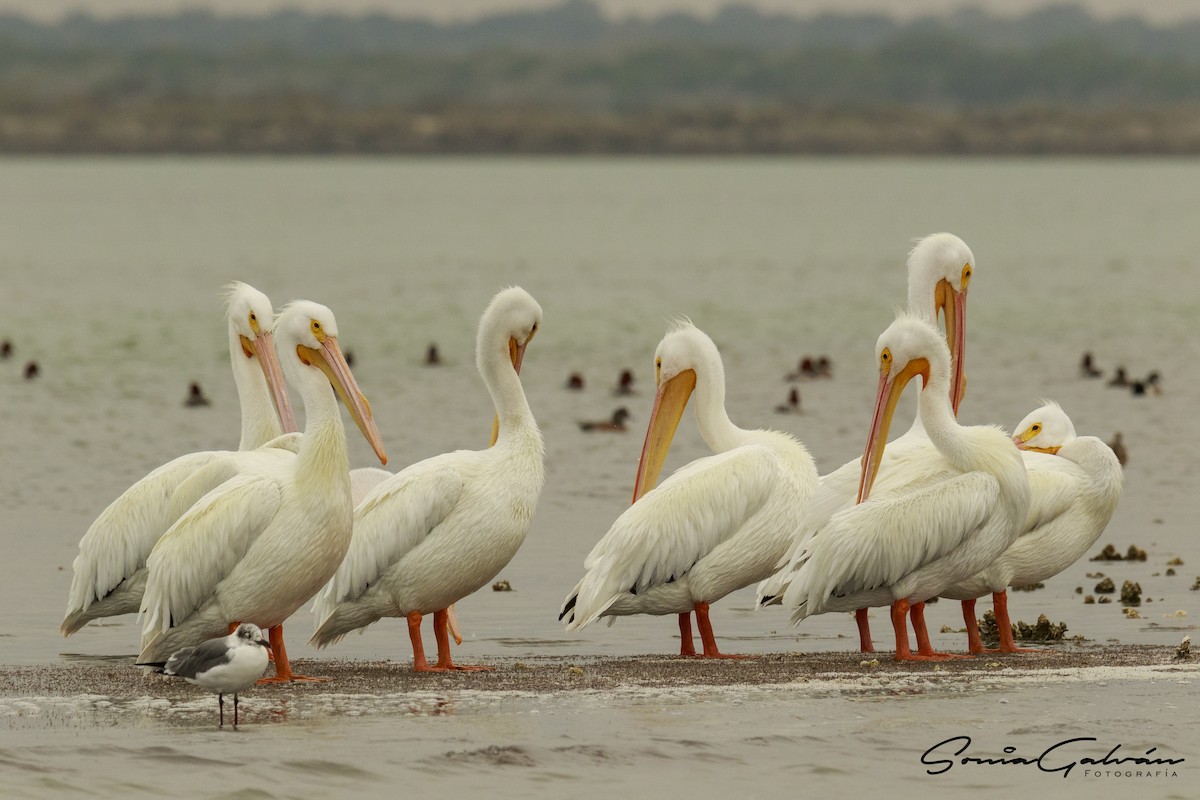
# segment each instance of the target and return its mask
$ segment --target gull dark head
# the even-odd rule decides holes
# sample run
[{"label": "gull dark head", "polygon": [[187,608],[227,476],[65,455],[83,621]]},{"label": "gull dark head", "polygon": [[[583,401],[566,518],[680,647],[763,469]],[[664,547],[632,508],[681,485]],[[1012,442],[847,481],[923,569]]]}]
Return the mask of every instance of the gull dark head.
[{"label": "gull dark head", "polygon": [[235,634],[238,639],[265,647],[269,647],[268,641],[264,636],[260,628],[252,623],[243,623],[236,629]]}]

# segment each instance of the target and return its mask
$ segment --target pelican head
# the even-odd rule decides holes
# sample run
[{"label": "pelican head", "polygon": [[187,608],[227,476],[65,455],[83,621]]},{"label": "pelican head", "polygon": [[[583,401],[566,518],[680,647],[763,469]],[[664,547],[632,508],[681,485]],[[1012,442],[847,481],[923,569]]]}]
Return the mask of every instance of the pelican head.
[{"label": "pelican head", "polygon": [[893,414],[904,388],[913,377],[920,375],[922,379],[922,390],[928,388],[934,376],[946,376],[950,369],[950,357],[948,349],[939,332],[920,316],[906,313],[899,316],[879,337],[876,348],[880,376],[878,392],[871,427],[863,457],[858,503],[867,499],[881,463]]},{"label": "pelican head", "polygon": [[338,341],[337,323],[331,310],[320,304],[308,301],[294,301],[282,310],[276,325],[281,346],[295,357],[284,360],[291,372],[301,376],[304,369],[318,370],[327,378],[341,399],[358,427],[382,463],[386,464],[387,460],[378,429],[372,415],[369,403],[359,388],[341,351]]},{"label": "pelican head", "polygon": [[[965,355],[965,312],[967,291],[976,263],[972,252],[963,240],[951,233],[935,233],[918,240],[909,255],[908,262],[909,309],[936,326],[938,314],[945,315],[946,342],[951,354],[952,373],[950,390],[952,407],[956,415],[965,389],[965,376],[963,370]],[[933,306],[928,305],[932,296]]]},{"label": "pelican head", "polygon": [[1044,405],[1027,415],[1017,426],[1013,440],[1018,449],[1051,454],[1057,454],[1061,447],[1076,436],[1072,421],[1058,403],[1051,401],[1044,401]]},{"label": "pelican head", "polygon": [[[480,320],[476,347],[477,367],[481,373],[487,374],[489,361],[497,356],[497,345],[519,376],[526,348],[539,329],[542,321],[542,309],[532,295],[520,287],[511,287],[500,291],[493,297]],[[499,435],[499,414],[494,417],[491,437],[489,446],[494,445]]]},{"label": "pelican head", "polygon": [[672,327],[657,346],[655,357],[656,393],[636,478],[633,498],[634,502],[655,486],[680,420],[697,382],[697,368],[722,373],[719,351],[711,339],[688,320],[681,320]]},{"label": "pelican head", "polygon": [[297,430],[295,419],[274,342],[274,311],[271,303],[265,294],[246,283],[235,281],[227,285],[226,312],[231,331],[239,337],[242,351],[247,358],[256,359],[263,373],[285,432],[293,432]]}]

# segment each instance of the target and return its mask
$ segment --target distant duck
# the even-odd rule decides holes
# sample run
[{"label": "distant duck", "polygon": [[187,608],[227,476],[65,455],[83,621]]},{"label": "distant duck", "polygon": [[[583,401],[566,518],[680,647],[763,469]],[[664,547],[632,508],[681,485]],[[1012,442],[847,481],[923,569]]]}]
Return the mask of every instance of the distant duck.
[{"label": "distant duck", "polygon": [[197,382],[191,382],[189,389],[189,393],[184,402],[185,407],[205,407],[210,405],[210,401],[204,394],[200,386]]},{"label": "distant duck", "polygon": [[1107,443],[1115,455],[1119,463],[1123,466],[1127,463],[1128,456],[1126,448],[1123,442],[1122,432],[1117,431],[1112,439]]},{"label": "distant duck", "polygon": [[805,356],[799,363],[796,371],[788,374],[785,379],[790,382],[804,379],[805,380],[814,378],[817,374],[816,367],[811,357]]},{"label": "distant duck", "polygon": [[4,339],[0,344],[0,359],[5,360],[9,359],[12,356],[13,348],[10,340]]},{"label": "distant duck", "polygon": [[1114,377],[1106,384],[1111,387],[1126,387],[1130,385],[1130,382],[1127,377],[1124,367],[1118,365]]},{"label": "distant duck", "polygon": [[832,378],[832,364],[830,359],[826,356],[822,355],[818,359],[815,365],[815,372],[817,377],[826,378]]},{"label": "distant duck", "polygon": [[790,389],[787,402],[783,404],[776,406],[775,412],[781,414],[788,414],[793,413],[798,414],[802,413],[799,390],[794,387]]},{"label": "distant duck", "polygon": [[579,391],[579,390],[583,390],[585,385],[583,376],[577,372],[572,372],[569,377],[566,384],[567,389]]},{"label": "distant duck", "polygon": [[427,349],[424,363],[427,366],[437,366],[442,364],[439,351],[436,344],[431,343]]},{"label": "distant duck", "polygon": [[219,727],[223,727],[223,694],[233,694],[234,714],[233,728],[238,726],[238,693],[253,685],[263,675],[268,663],[269,645],[258,626],[244,622],[230,635],[207,640],[194,647],[184,647],[173,654],[164,662],[143,663],[138,665],[153,667],[163,674],[181,677],[191,683],[218,694],[219,708]]},{"label": "distant duck", "polygon": [[355,356],[353,350],[347,350],[344,352],[344,356],[347,366],[353,367],[355,362]]},{"label": "distant duck", "polygon": [[613,393],[619,396],[631,395],[636,392],[633,388],[634,376],[631,370],[626,369],[621,372],[617,386]]},{"label": "distant duck", "polygon": [[1093,361],[1093,354],[1089,351],[1083,353],[1080,368],[1082,377],[1089,378],[1098,378],[1103,375],[1103,371],[1095,367]]},{"label": "distant duck", "polygon": [[579,421],[580,430],[586,431],[615,432],[623,432],[627,430],[625,422],[630,416],[628,409],[622,406],[616,409],[609,421]]},{"label": "distant duck", "polygon": [[37,378],[41,372],[38,364],[36,361],[28,361],[24,368],[23,375],[26,380],[32,380]]},{"label": "distant duck", "polygon": [[1162,390],[1160,385],[1160,375],[1156,370],[1147,375],[1144,381],[1146,391],[1156,396],[1162,395]]}]

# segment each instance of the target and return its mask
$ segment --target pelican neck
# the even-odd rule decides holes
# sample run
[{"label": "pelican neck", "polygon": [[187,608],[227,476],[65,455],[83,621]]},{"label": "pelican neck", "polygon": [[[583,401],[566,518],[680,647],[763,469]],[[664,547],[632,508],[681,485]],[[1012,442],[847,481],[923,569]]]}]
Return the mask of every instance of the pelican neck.
[{"label": "pelican neck", "polygon": [[238,450],[245,451],[255,449],[284,433],[262,369],[257,357],[247,357],[242,347],[239,332],[230,321],[229,328],[229,344],[231,363],[241,412],[241,430]]}]

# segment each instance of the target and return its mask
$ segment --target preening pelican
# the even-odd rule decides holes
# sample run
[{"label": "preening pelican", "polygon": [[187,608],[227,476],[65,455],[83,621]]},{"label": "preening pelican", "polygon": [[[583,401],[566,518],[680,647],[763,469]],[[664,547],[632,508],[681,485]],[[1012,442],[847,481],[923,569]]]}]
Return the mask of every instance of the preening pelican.
[{"label": "preening pelican", "polygon": [[[828,523],[805,543],[783,603],[792,610],[794,623],[817,613],[892,604],[891,616],[896,635],[896,660],[946,657],[933,652],[924,629],[917,627],[918,652],[910,653],[905,618],[911,603],[923,602],[990,565],[1013,543],[1026,521],[1030,503],[1030,488],[1022,456],[1004,432],[993,426],[959,426],[950,405],[951,368],[949,351],[937,330],[916,316],[902,315],[879,338],[876,351],[880,370],[879,390],[860,474],[859,503],[832,516]],[[927,436],[943,458],[947,477],[931,479],[924,486],[870,496],[878,475],[895,406],[907,382],[919,374],[925,380],[917,404]]]},{"label": "preening pelican", "polygon": [[341,353],[335,317],[326,306],[299,300],[284,308],[277,323],[282,367],[305,404],[306,428],[297,456],[292,461],[231,478],[191,507],[160,540],[147,561],[148,578],[141,611],[144,615],[142,662],[162,661],[177,649],[221,634],[240,622],[251,622],[269,631],[277,671],[274,680],[304,679],[292,674],[283,643],[282,623],[330,578],[349,546],[353,510],[346,440],[334,389],[382,462],[387,461],[370,409]]},{"label": "preening pelican", "polygon": [[[451,605],[491,581],[516,553],[529,530],[544,480],[544,446],[518,377],[526,348],[540,326],[543,312],[532,296],[518,287],[498,292],[480,318],[475,361],[497,411],[493,447],[478,451],[459,450],[413,464],[377,485],[354,511],[354,535],[343,563],[318,596],[314,608],[318,626],[310,642],[320,648],[384,617],[406,617],[414,656],[414,671],[477,669],[452,663],[448,639]],[[433,612],[439,660],[431,667],[426,660],[420,630],[422,616]]]},{"label": "preening pelican", "polygon": [[971,653],[985,653],[974,612],[975,600],[991,591],[1000,638],[1000,652],[1020,651],[1014,644],[1007,609],[1006,586],[1021,587],[1049,579],[1075,562],[1092,547],[1114,514],[1123,486],[1123,471],[1113,451],[1099,438],[1090,436],[1076,437],[1073,423],[1057,403],[1049,402],[1022,419],[1013,438],[1024,458],[1032,494],[1028,518],[1018,539],[986,569],[942,592],[941,596],[962,601]]},{"label": "preening pelican", "polygon": [[[724,407],[725,379],[720,354],[710,338],[688,322],[668,331],[656,351],[657,390],[637,475],[633,505],[623,513],[585,559],[586,574],[564,601],[559,617],[570,631],[581,628],[603,616],[638,614],[679,614],[682,656],[695,656],[689,613],[695,611],[705,657],[720,657],[708,616],[709,604],[769,574],[787,550],[804,508],[818,481],[815,464],[807,449],[790,435],[776,431],[740,429],[729,418]],[[694,389],[698,430],[716,455],[699,459],[678,470],[658,488],[654,488],[682,413]]]},{"label": "preening pelican", "polygon": [[[945,318],[946,339],[951,361],[950,398],[955,414],[965,390],[965,342],[967,293],[977,263],[973,253],[963,240],[951,233],[934,233],[919,240],[910,253],[907,262],[908,312],[937,328],[939,315]],[[780,602],[797,567],[796,560],[811,534],[825,526],[836,512],[849,508],[856,502],[862,465],[859,458],[824,476],[807,509],[802,526],[778,571],[757,588],[759,605],[776,604]],[[927,437],[918,412],[908,431],[889,444],[880,471],[881,489],[898,490],[908,481],[928,481],[930,470],[938,472],[943,461]],[[856,610],[861,651],[874,652],[866,608]],[[917,627],[923,626],[922,605],[912,607]]]},{"label": "preening pelican", "polygon": [[157,541],[195,500],[240,470],[239,458],[259,447],[291,455],[299,445],[297,437],[280,435],[297,429],[273,341],[274,311],[267,296],[245,283],[234,282],[228,286],[226,312],[231,362],[241,409],[241,435],[238,451],[205,451],[181,456],[155,470],[129,488],[99,515],[80,541],[62,633],[69,636],[95,618],[138,612],[145,584],[145,562]]}]

